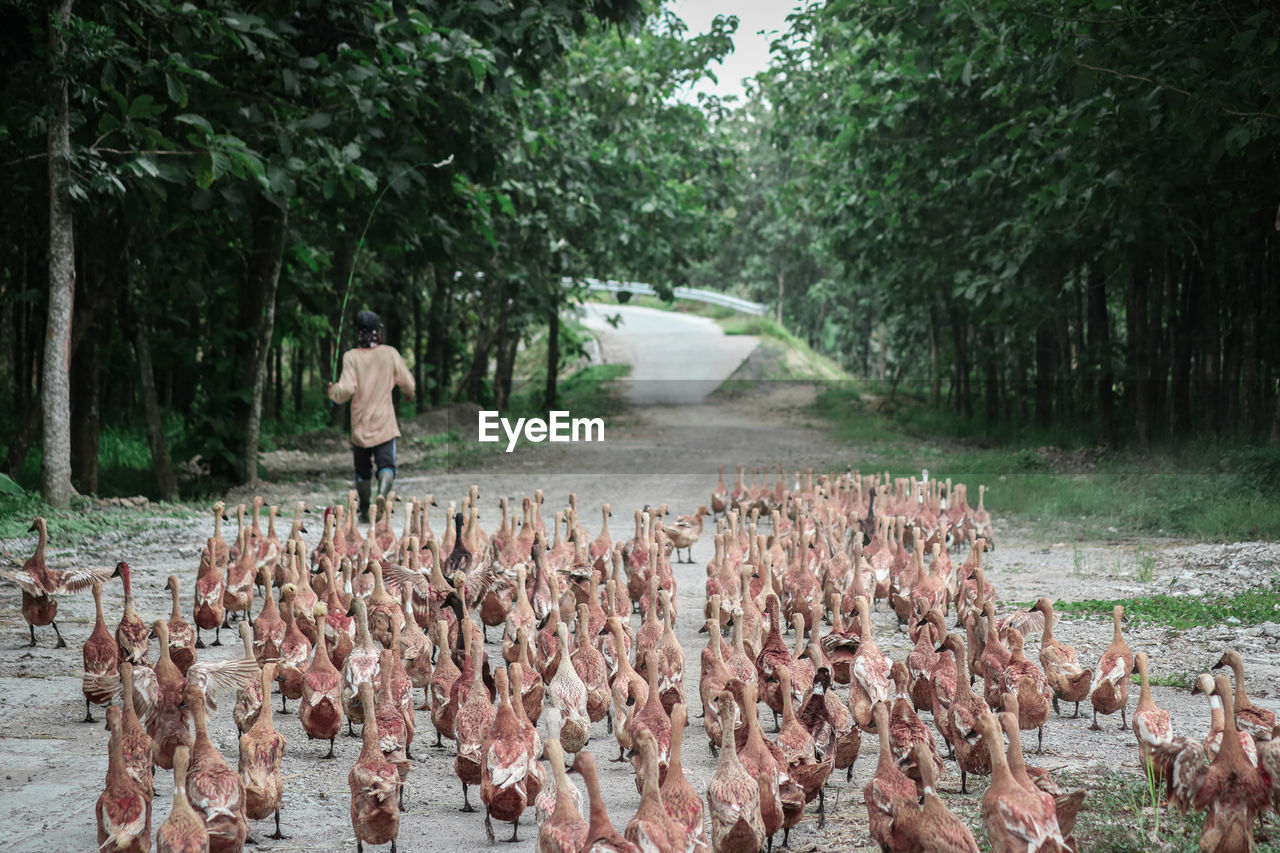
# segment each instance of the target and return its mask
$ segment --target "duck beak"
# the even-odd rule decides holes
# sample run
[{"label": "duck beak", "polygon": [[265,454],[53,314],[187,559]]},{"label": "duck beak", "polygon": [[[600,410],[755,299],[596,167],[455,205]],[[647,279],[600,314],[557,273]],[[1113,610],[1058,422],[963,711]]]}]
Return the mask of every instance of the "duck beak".
[{"label": "duck beak", "polygon": [[1213,670],[1221,669],[1226,665],[1225,661],[1219,660],[1220,661],[1214,664],[1210,667]]}]

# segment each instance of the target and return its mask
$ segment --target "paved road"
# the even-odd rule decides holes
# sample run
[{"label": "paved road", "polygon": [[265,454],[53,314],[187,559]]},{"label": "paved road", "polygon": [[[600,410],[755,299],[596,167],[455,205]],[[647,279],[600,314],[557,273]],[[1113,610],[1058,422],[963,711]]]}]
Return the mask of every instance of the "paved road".
[{"label": "paved road", "polygon": [[[754,336],[727,336],[712,319],[644,307],[597,303],[586,304],[584,323],[599,335],[605,362],[631,364],[634,368],[626,383],[628,400],[635,405],[700,403],[734,372],[757,346]],[[615,327],[606,319],[615,316],[621,318]]]}]

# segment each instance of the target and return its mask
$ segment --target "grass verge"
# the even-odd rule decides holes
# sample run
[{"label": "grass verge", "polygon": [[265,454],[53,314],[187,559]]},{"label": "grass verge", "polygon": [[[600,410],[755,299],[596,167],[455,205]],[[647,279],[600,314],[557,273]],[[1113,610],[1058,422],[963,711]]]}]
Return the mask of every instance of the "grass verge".
[{"label": "grass verge", "polygon": [[[955,420],[900,395],[892,407],[865,382],[830,383],[817,402],[814,411],[830,421],[838,437],[857,447],[858,457],[849,461],[864,470],[919,471],[921,467],[970,485],[969,500],[976,501],[978,484],[988,486],[987,509],[1000,516],[1014,516],[1032,523],[1041,538],[1113,539],[1136,535],[1184,536],[1204,541],[1280,540],[1280,449],[1203,443],[1151,455],[1073,447],[1069,438],[1050,431],[987,435],[977,438],[956,438]],[[1150,562],[1139,556],[1139,574],[1150,572]]]},{"label": "grass verge", "polygon": [[833,360],[816,352],[805,342],[788,331],[772,318],[736,315],[718,322],[726,335],[751,335],[760,337],[764,343],[774,342],[779,352],[783,375],[774,378],[810,381],[844,382],[851,379],[850,375]]},{"label": "grass verge", "polygon": [[1155,623],[1181,629],[1202,626],[1214,626],[1227,622],[1251,625],[1280,620],[1280,582],[1273,578],[1263,589],[1238,593],[1232,596],[1177,596],[1159,595],[1129,599],[1066,601],[1055,602],[1054,608],[1057,612],[1109,616],[1117,605],[1124,606],[1129,621]]}]

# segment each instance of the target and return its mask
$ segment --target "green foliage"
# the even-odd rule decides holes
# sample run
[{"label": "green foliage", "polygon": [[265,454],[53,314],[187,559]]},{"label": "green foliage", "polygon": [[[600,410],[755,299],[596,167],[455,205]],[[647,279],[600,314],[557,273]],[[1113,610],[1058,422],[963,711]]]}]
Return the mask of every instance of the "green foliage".
[{"label": "green foliage", "polygon": [[1182,596],[1158,595],[1133,599],[1089,600],[1070,602],[1054,602],[1055,611],[1067,613],[1095,614],[1109,617],[1116,605],[1124,605],[1126,617],[1132,622],[1149,622],[1180,629],[1198,626],[1215,626],[1227,621],[1247,625],[1280,620],[1280,605],[1277,601],[1277,593],[1280,589],[1280,578],[1272,578],[1263,589],[1243,592],[1230,596]]}]

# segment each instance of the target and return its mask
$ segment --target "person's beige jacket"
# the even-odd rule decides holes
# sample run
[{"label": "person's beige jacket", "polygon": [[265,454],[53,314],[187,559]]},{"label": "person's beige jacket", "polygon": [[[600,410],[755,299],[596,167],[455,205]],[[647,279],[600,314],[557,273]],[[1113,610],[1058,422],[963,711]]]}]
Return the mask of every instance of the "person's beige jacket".
[{"label": "person's beige jacket", "polygon": [[404,360],[395,347],[379,345],[374,347],[351,349],[344,354],[342,372],[339,381],[329,386],[329,397],[338,404],[351,400],[352,444],[361,447],[374,447],[400,435],[392,398],[392,389],[397,386],[411,399],[415,393],[415,384]]}]

